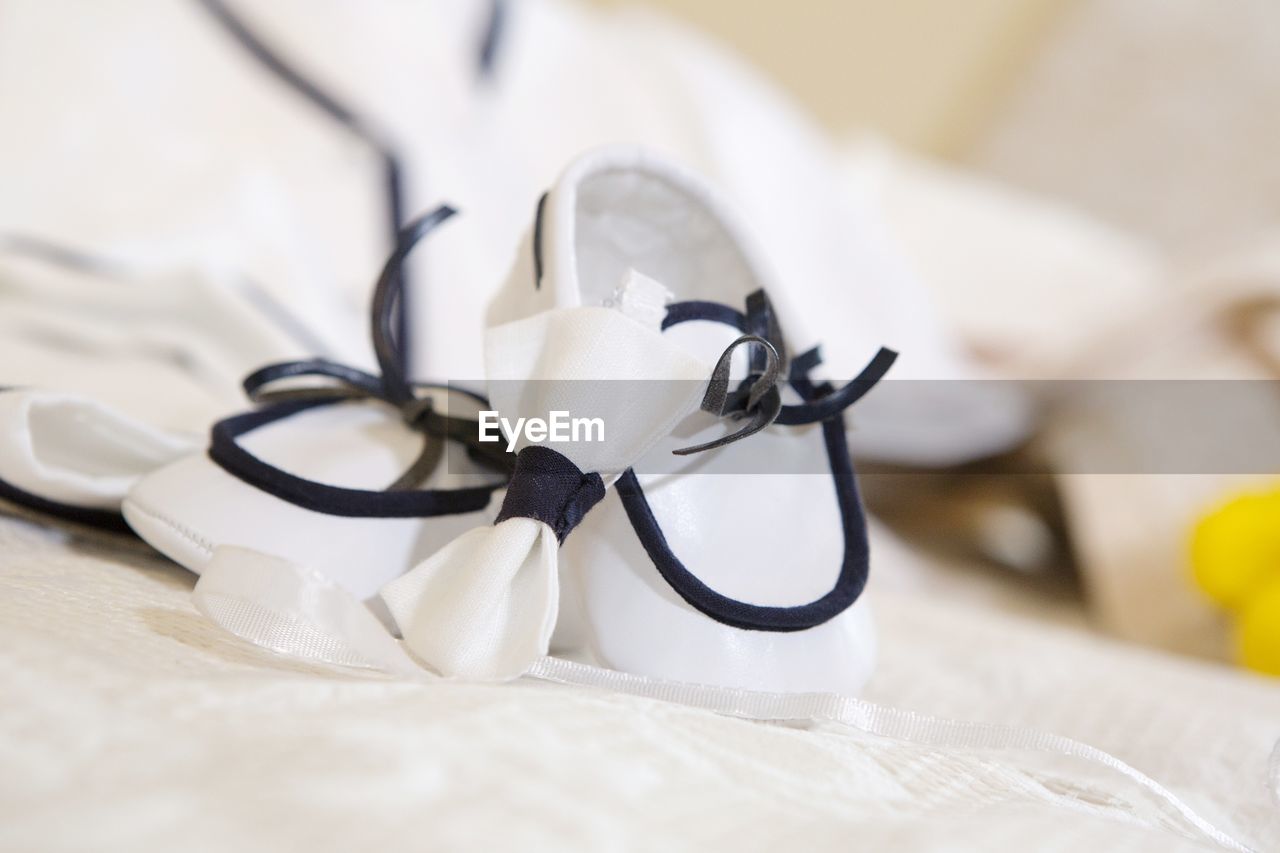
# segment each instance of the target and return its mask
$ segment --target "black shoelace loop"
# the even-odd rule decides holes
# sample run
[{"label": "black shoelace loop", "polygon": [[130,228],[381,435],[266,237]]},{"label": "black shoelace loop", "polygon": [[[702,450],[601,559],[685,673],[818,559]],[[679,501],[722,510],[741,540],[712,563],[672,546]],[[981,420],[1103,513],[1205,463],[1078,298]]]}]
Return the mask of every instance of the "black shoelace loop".
[{"label": "black shoelace loop", "polygon": [[[323,358],[270,364],[252,373],[242,382],[248,397],[256,403],[308,400],[376,399],[398,409],[405,424],[425,436],[423,449],[410,468],[387,489],[409,489],[427,480],[441,461],[446,440],[461,443],[473,459],[490,468],[509,474],[515,459],[498,444],[480,441],[478,421],[441,414],[430,397],[419,396],[416,386],[406,378],[395,320],[404,282],[400,272],[407,256],[426,236],[457,213],[451,206],[443,205],[414,219],[399,232],[396,246],[383,268],[374,289],[371,312],[371,336],[380,376]],[[323,379],[325,384],[298,387],[284,384],[300,377]]]},{"label": "black shoelace loop", "polygon": [[[670,304],[662,326],[664,330],[681,323],[699,320],[727,325],[745,333],[728,346],[717,362],[703,400],[702,409],[718,416],[733,419],[751,419],[742,429],[714,441],[673,451],[678,456],[715,449],[745,438],[774,423],[790,426],[799,426],[822,422],[842,413],[863,397],[888,372],[898,354],[882,346],[855,379],[838,388],[826,383],[814,383],[807,375],[822,362],[819,348],[815,347],[788,360],[787,349],[774,310],[764,290],[757,290],[748,296],[746,313],[716,302],[689,301]],[[751,371],[734,392],[728,391],[729,367],[734,350],[745,344],[756,344],[751,361]],[[783,406],[777,384],[784,377],[803,398],[803,403]]]},{"label": "black shoelace loop", "polygon": [[[764,429],[776,420],[782,408],[781,396],[777,386],[781,371],[782,359],[776,347],[762,336],[747,333],[733,341],[723,352],[714,368],[701,404],[701,409],[718,417],[740,420],[749,419],[747,423],[735,432],[708,442],[671,451],[676,455],[689,455],[718,448],[746,438]],[[734,390],[730,390],[730,368],[733,354],[740,346],[754,345],[763,356],[763,370],[751,374]]]}]

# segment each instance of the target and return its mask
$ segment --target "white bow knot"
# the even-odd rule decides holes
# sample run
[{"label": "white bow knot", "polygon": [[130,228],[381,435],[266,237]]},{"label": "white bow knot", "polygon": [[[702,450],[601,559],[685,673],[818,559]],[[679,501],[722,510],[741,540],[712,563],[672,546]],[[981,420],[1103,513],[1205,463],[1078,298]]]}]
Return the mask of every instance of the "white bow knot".
[{"label": "white bow knot", "polygon": [[[577,440],[531,443],[525,435],[518,442],[521,463],[536,458],[544,463],[537,474],[521,473],[519,462],[497,524],[468,532],[383,589],[382,596],[413,653],[442,675],[492,680],[518,677],[548,650],[558,613],[558,542],[603,495],[606,487],[699,406],[700,392],[711,367],[662,336],[658,314],[635,315],[621,299],[616,306],[557,309],[491,328],[486,335],[486,363],[491,401],[504,417],[546,418],[557,411],[597,418],[604,424],[603,441],[580,435]],[[633,273],[623,290],[661,287]],[[588,483],[581,494],[573,490],[577,481]]]}]

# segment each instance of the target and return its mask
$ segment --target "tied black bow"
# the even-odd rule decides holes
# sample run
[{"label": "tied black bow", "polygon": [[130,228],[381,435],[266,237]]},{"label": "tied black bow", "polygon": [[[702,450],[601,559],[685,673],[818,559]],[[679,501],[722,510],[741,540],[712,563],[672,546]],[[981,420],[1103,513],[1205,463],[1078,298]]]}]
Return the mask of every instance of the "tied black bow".
[{"label": "tied black bow", "polygon": [[[386,262],[374,290],[371,312],[371,337],[381,376],[323,358],[270,364],[247,376],[242,384],[250,399],[258,403],[305,399],[377,399],[400,410],[404,423],[426,436],[421,454],[404,474],[387,488],[391,491],[413,488],[428,479],[441,460],[446,439],[461,443],[475,460],[504,473],[510,473],[515,459],[499,443],[479,442],[479,422],[438,413],[431,398],[418,396],[415,387],[441,387],[412,384],[405,375],[399,338],[393,326],[403,286],[400,270],[408,253],[425,237],[457,212],[444,204],[410,222],[398,234],[396,248]],[[329,381],[324,386],[277,387],[299,377],[318,377]]]},{"label": "tied black bow", "polygon": [[[702,320],[731,326],[744,334],[729,345],[718,360],[701,405],[703,410],[720,417],[748,421],[742,428],[730,434],[706,443],[673,451],[677,455],[687,455],[717,448],[745,438],[776,422],[783,425],[798,426],[821,422],[839,414],[861,399],[887,372],[897,358],[897,353],[882,346],[854,380],[837,389],[829,383],[814,383],[807,374],[822,362],[819,348],[815,347],[796,357],[788,363],[786,346],[775,311],[763,289],[748,295],[745,313],[719,303],[700,301],[686,301],[670,305],[662,326],[663,330],[684,322]],[[729,371],[733,352],[742,345],[754,345],[749,374],[733,391],[729,389]],[[805,402],[794,405],[783,405],[777,383],[784,374]]]},{"label": "tied black bow", "polygon": [[[717,361],[701,404],[701,409],[716,416],[735,420],[750,419],[743,427],[733,433],[702,444],[674,450],[675,455],[688,455],[714,449],[748,437],[768,426],[776,420],[782,408],[781,396],[776,384],[781,371],[781,355],[773,343],[759,335],[747,334],[738,338],[728,346]],[[750,375],[733,391],[729,390],[731,361],[734,351],[745,345],[756,345],[757,353],[763,361],[763,369]]]}]

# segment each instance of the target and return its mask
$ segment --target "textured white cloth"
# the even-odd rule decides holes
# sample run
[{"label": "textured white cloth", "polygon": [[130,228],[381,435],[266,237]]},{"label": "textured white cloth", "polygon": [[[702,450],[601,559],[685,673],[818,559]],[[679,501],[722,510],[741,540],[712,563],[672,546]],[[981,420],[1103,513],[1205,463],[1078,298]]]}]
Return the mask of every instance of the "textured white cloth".
[{"label": "textured white cloth", "polygon": [[186,432],[203,432],[211,421],[244,406],[241,378],[264,363],[307,355],[311,344],[291,317],[242,280],[213,269],[163,263],[126,263],[111,257],[65,258],[41,249],[62,250],[12,241],[0,232],[0,386],[42,388],[85,395],[155,427]]},{"label": "textured white cloth", "polygon": [[[22,520],[0,519],[0,666],[7,694],[0,706],[0,848],[29,850],[273,850],[301,847],[320,853],[376,844],[387,852],[433,846],[576,850],[637,846],[649,849],[847,849],[852,845],[908,851],[1204,851],[1127,781],[1111,772],[1025,753],[914,745],[825,725],[812,730],[733,719],[651,698],[523,681],[502,685],[392,680],[287,660],[237,641],[191,610],[189,573],[119,539],[66,536]],[[1280,814],[1264,785],[1268,752],[1280,730],[1280,700],[1272,684],[1222,669],[1197,665],[967,603],[885,593],[878,597],[885,651],[866,695],[876,702],[949,717],[1034,726],[1104,748],[1168,786],[1205,817],[1258,850],[1273,849],[1280,836]]]},{"label": "textured white cloth", "polygon": [[[1130,780],[1162,810],[1153,814],[1168,825],[1236,851],[1249,853],[1248,847],[1216,827],[1156,781],[1102,750],[1064,737],[1014,726],[942,719],[910,711],[885,707],[854,697],[830,693],[776,693],[678,682],[621,672],[546,656],[522,665],[521,672],[538,679],[654,698],[753,720],[805,723],[837,723],[860,732],[933,747],[973,749],[1016,749],[1093,762]],[[222,548],[192,596],[197,608],[237,635],[305,662],[356,666],[420,680],[425,676],[357,600],[335,585],[319,579],[310,583],[312,594],[298,602],[299,580],[308,579],[308,571],[269,557]],[[483,666],[489,647],[521,624],[508,618],[462,650],[461,662]],[[503,617],[510,616],[507,600],[487,603]],[[484,622],[488,614],[463,606],[465,613]],[[476,632],[468,622],[457,622],[458,630]],[[455,613],[444,613],[445,621],[457,620]],[[218,571],[225,556],[229,572]],[[1274,756],[1268,771],[1274,784]]]}]

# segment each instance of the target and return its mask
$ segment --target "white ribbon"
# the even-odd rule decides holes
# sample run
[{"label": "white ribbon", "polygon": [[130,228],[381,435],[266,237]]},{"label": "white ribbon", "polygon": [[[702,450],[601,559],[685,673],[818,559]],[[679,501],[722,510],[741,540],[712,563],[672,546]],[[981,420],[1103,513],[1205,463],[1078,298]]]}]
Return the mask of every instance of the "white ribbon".
[{"label": "white ribbon", "polygon": [[[577,307],[552,310],[493,327],[486,332],[486,367],[491,402],[504,419],[550,418],[552,411],[602,421],[603,441],[582,432],[577,440],[542,442],[573,462],[581,471],[598,473],[608,485],[696,409],[712,367],[663,336],[660,327],[667,290],[632,271],[618,292],[614,307]],[[545,522],[511,517],[491,527],[471,530],[383,589],[382,596],[411,650],[440,674],[487,680],[515,679],[547,651],[558,613],[558,541],[555,533]],[[518,437],[517,451],[532,444],[525,435]]]},{"label": "white ribbon", "polygon": [[546,653],[557,620],[559,596],[557,558],[559,543],[553,531],[543,522],[525,518],[511,518],[491,527],[477,527],[460,536],[410,572],[383,588],[382,596],[410,650],[441,674],[485,680],[503,680],[518,677],[541,655]]},{"label": "white ribbon", "polygon": [[[680,704],[749,720],[835,723],[872,735],[934,748],[1035,751],[1094,762],[1131,780],[1159,806],[1166,826],[1190,838],[1202,838],[1239,853],[1253,853],[1252,849],[1212,825],[1167,788],[1109,753],[1066,737],[1017,726],[945,719],[889,707],[853,697],[829,693],[776,693],[678,682],[629,674],[543,655],[535,659],[524,675],[545,681],[594,688]],[[306,662],[363,668],[416,680],[436,678],[397,642],[370,611],[346,591],[305,568],[248,549],[219,547],[196,585],[192,598],[198,610],[224,629],[259,646]],[[1280,746],[1272,761],[1273,773],[1280,759]]]},{"label": "white ribbon", "polygon": [[191,594],[194,606],[206,617],[229,632],[260,647],[297,659],[381,671],[406,677],[427,675],[369,609],[343,588],[317,571],[250,549],[232,546],[217,546]]},{"label": "white ribbon", "polygon": [[1271,795],[1274,802],[1277,806],[1280,806],[1280,740],[1278,740],[1270,756],[1268,767],[1268,773]]}]

